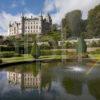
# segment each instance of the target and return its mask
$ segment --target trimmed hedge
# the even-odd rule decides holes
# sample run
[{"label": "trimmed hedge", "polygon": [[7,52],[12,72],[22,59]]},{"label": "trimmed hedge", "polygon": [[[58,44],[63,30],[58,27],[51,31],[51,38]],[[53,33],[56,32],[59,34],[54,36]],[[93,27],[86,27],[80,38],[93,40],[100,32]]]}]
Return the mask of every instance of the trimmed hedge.
[{"label": "trimmed hedge", "polygon": [[[26,50],[27,51],[29,52],[27,53],[31,53],[31,50],[32,46],[28,46],[28,49],[27,47],[25,48],[24,46],[20,46],[16,47],[15,49],[15,47],[11,46],[8,46],[4,45],[6,46],[2,45],[0,47],[0,51],[3,52],[15,52],[20,54],[24,54]],[[18,51],[16,51],[16,49],[17,48]]]},{"label": "trimmed hedge", "polygon": [[9,46],[0,45],[0,51],[15,51],[15,47]]},{"label": "trimmed hedge", "polygon": [[15,57],[22,56],[14,52],[10,52],[12,51],[8,52],[7,51],[5,52],[0,52],[0,58],[6,58]]}]

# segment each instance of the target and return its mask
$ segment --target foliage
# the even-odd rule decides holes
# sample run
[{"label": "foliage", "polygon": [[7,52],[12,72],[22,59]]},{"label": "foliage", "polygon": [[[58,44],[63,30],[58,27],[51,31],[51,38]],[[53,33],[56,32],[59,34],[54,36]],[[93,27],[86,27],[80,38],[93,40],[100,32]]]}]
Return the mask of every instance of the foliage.
[{"label": "foliage", "polygon": [[67,93],[75,95],[81,95],[82,91],[82,81],[77,80],[65,77],[63,80],[63,85],[67,92]]},{"label": "foliage", "polygon": [[50,45],[48,44],[41,44],[40,47],[42,49],[51,49]]},{"label": "foliage", "polygon": [[40,48],[36,42],[35,41],[31,51],[31,55],[36,59],[38,59],[41,54],[40,53]]},{"label": "foliage", "polygon": [[85,41],[83,37],[81,36],[82,37],[78,38],[77,48],[77,52],[81,54],[83,53],[87,53],[87,46]]},{"label": "foliage", "polygon": [[1,45],[0,46],[0,51],[14,51],[15,49],[13,46]]},{"label": "foliage", "polygon": [[0,57],[3,58],[7,58],[20,56],[20,55],[12,51],[8,52],[7,51],[5,52],[0,52]]},{"label": "foliage", "polygon": [[82,23],[82,18],[81,20],[82,16],[81,11],[79,10],[74,10],[74,11],[67,13],[64,19],[62,19],[62,23],[63,33],[66,33],[66,37],[68,37],[72,36],[73,37],[74,36],[75,37],[79,36],[82,31],[83,30],[84,30],[85,25],[83,21]]},{"label": "foliage", "polygon": [[88,82],[88,86],[90,93],[97,99],[95,100],[100,100],[100,79],[93,79],[95,80],[91,80]]},{"label": "foliage", "polygon": [[42,42],[48,42],[51,49],[52,48],[57,48],[58,44],[58,40],[60,40],[60,33],[55,33],[51,32],[50,34],[49,32],[47,36],[47,34],[45,35],[41,35],[40,40]]},{"label": "foliage", "polygon": [[100,39],[98,42],[92,41],[92,44],[91,42],[90,47],[100,47]]},{"label": "foliage", "polygon": [[75,48],[76,43],[66,42],[65,45],[66,48]]},{"label": "foliage", "polygon": [[96,6],[93,10],[92,8],[89,12],[88,18],[88,22],[87,29],[88,33],[91,33],[93,37],[100,37],[100,5]]}]

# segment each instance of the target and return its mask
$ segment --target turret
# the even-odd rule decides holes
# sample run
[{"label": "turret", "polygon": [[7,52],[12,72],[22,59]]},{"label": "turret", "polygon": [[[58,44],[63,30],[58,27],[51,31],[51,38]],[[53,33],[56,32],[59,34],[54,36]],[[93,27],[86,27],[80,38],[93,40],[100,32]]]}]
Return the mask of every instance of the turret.
[{"label": "turret", "polygon": [[52,20],[50,14],[48,13],[46,17],[46,21],[50,23],[52,23]]}]

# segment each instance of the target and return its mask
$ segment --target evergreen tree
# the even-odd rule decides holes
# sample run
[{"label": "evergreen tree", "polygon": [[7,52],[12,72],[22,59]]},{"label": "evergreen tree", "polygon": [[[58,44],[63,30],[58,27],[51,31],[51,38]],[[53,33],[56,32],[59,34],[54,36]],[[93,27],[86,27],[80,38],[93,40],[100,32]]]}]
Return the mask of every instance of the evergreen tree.
[{"label": "evergreen tree", "polygon": [[31,55],[36,59],[38,59],[40,55],[40,49],[37,43],[35,41],[31,51]]},{"label": "evergreen tree", "polygon": [[87,52],[87,46],[85,41],[83,37],[82,36],[78,38],[77,51],[79,54],[82,54]]}]

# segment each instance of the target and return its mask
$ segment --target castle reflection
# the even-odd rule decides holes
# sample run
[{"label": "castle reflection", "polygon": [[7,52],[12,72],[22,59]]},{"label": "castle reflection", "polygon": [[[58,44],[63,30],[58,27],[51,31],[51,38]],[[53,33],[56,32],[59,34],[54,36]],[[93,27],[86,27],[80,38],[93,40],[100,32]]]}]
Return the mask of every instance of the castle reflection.
[{"label": "castle reflection", "polygon": [[35,76],[31,73],[21,73],[8,71],[7,73],[7,77],[9,84],[14,85],[20,85],[18,86],[24,89],[29,88],[33,88],[31,87],[35,88],[40,89],[41,83],[41,72],[38,73],[37,76]]}]

